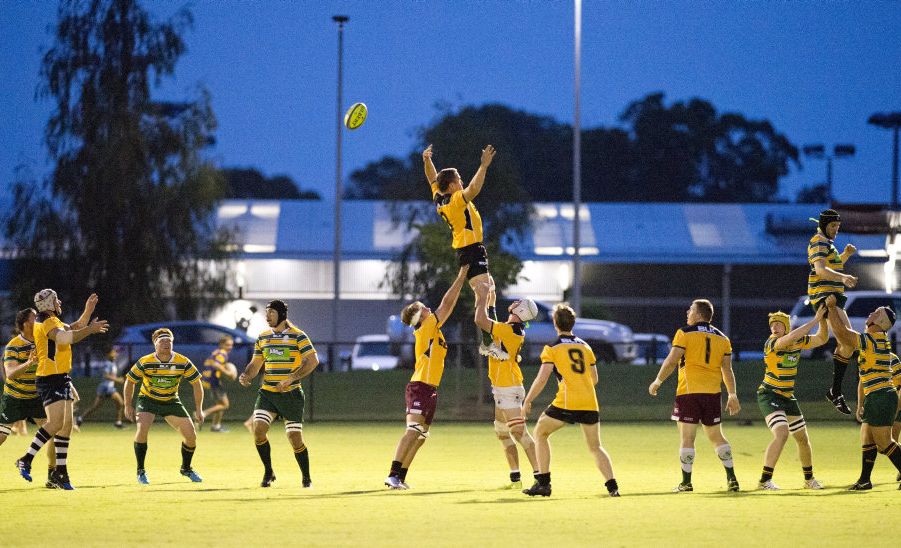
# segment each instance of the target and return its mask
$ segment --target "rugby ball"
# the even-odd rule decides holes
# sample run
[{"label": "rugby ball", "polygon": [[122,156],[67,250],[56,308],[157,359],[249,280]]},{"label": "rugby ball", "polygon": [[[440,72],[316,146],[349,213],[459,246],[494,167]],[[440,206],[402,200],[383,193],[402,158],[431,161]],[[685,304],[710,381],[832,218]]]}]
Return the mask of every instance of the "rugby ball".
[{"label": "rugby ball", "polygon": [[234,380],[237,378],[238,374],[237,368],[232,362],[228,362],[224,365],[226,370],[225,374],[229,379]]},{"label": "rugby ball", "polygon": [[344,119],[344,124],[348,129],[353,130],[359,128],[366,120],[368,112],[367,106],[361,102],[356,102],[346,112]]}]

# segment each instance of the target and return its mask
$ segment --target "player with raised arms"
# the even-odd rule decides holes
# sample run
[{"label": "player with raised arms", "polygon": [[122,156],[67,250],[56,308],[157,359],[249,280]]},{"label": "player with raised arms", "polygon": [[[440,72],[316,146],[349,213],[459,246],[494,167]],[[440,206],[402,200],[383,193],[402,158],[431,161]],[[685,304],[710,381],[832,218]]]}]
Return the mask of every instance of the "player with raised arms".
[{"label": "player with raised arms", "polygon": [[739,484],[735,475],[731,445],[723,435],[721,427],[721,384],[725,383],[728,395],[726,407],[731,416],[740,412],[740,403],[737,395],[735,378],[731,363],[732,346],[728,337],[710,323],[715,312],[709,300],[699,299],[693,302],[687,312],[687,325],[677,330],[672,343],[672,349],[663,362],[656,378],[649,387],[649,393],[655,397],[661,385],[678,366],[678,383],[672,419],[676,421],[680,435],[680,450],[679,455],[682,471],[682,481],[672,490],[677,493],[693,491],[691,478],[695,452],[694,446],[698,422],[702,424],[705,433],[712,444],[726,471],[727,491],[739,491]]},{"label": "player with raised arms", "polygon": [[266,321],[270,328],[260,334],[255,345],[252,359],[239,377],[239,383],[247,388],[263,367],[263,378],[254,407],[253,434],[257,451],[264,467],[264,475],[260,487],[269,487],[276,480],[271,461],[271,448],[267,435],[272,422],[278,417],[284,417],[286,434],[301,472],[303,489],[312,487],[309,459],[309,451],[305,444],[302,431],[304,395],[300,380],[313,373],[319,363],[317,352],[306,334],[288,321],[288,305],[280,300],[273,300],[266,306]]},{"label": "player with raised arms", "polygon": [[[825,318],[826,307],[819,307],[813,319],[791,331],[789,316],[782,312],[770,313],[768,318],[771,335],[764,344],[764,360],[766,368],[764,378],[757,391],[757,402],[768,428],[772,431],[773,437],[765,452],[763,469],[758,488],[764,490],[780,490],[772,480],[775,467],[790,434],[796,440],[804,478],[804,487],[810,489],[822,489],[822,485],[813,477],[812,450],[807,431],[806,423],[794,393],[795,381],[801,350],[820,347],[828,341],[829,333]],[[814,326],[820,324],[815,336],[808,335]]]},{"label": "player with raised arms", "polygon": [[[834,210],[828,209],[821,212],[818,220],[810,219],[818,223],[817,233],[810,239],[807,251],[809,268],[808,283],[808,297],[811,307],[815,310],[824,305],[825,299],[834,295],[836,302],[835,312],[826,316],[834,334],[839,322],[847,329],[851,329],[851,325],[847,314],[843,308],[847,299],[844,294],[845,288],[855,288],[858,279],[851,275],[843,273],[844,265],[857,249],[851,244],[846,245],[842,253],[838,252],[833,242],[841,225],[841,216]],[[852,414],[842,393],[842,382],[854,349],[837,340],[837,346],[833,355],[833,383],[825,395],[838,411],[845,414]]]},{"label": "player with raised arms", "polygon": [[[892,435],[893,422],[898,412],[899,395],[893,384],[892,375],[891,343],[886,332],[895,324],[896,313],[887,307],[879,307],[868,315],[864,333],[859,333],[839,322],[834,334],[838,342],[854,351],[859,351],[858,364],[859,371],[858,398],[856,416],[861,423],[862,467],[860,478],[848,489],[855,491],[872,489],[870,477],[878,452],[884,454],[901,473],[901,448]],[[829,314],[838,309],[836,296],[829,296],[824,304],[829,307]]]},{"label": "player with raised arms", "polygon": [[62,302],[53,289],[43,289],[35,295],[34,300],[38,314],[33,330],[38,365],[35,374],[35,389],[42,401],[47,418],[46,422],[36,433],[27,452],[16,463],[20,476],[31,482],[30,470],[32,461],[37,452],[52,438],[54,442],[56,457],[56,467],[49,480],[57,489],[72,490],[67,467],[67,457],[70,438],[74,420],[73,407],[77,395],[69,375],[72,368],[72,345],[93,334],[104,333],[108,330],[108,321],[90,318],[98,301],[97,294],[91,294],[87,300],[84,311],[77,321],[68,326],[58,318],[62,313]]},{"label": "player with raised arms", "polygon": [[440,328],[453,312],[468,271],[469,266],[462,266],[455,280],[445,294],[438,308],[434,312],[419,300],[405,306],[401,314],[401,321],[414,328],[415,343],[414,348],[415,357],[414,372],[405,390],[406,414],[406,430],[398,444],[385,485],[392,489],[410,489],[405,479],[412,460],[429,436],[429,430],[435,414],[437,403],[437,389],[443,375],[447,344]]},{"label": "player with raised arms", "polygon": [[[438,214],[448,225],[452,233],[452,244],[460,266],[469,265],[468,277],[471,288],[475,289],[476,285],[491,280],[492,290],[493,284],[488,269],[488,256],[483,241],[483,227],[481,217],[473,201],[481,191],[484,184],[487,171],[496,153],[493,145],[488,145],[482,150],[480,166],[468,185],[464,189],[460,174],[456,168],[447,168],[437,171],[432,160],[432,144],[423,151],[424,171],[431,188],[432,198]],[[499,359],[507,359],[506,353],[493,343],[490,334],[483,331],[482,344],[479,349],[480,355],[493,356]],[[493,303],[488,308],[488,317],[496,322],[497,316]]]},{"label": "player with raised arms", "polygon": [[[129,421],[134,421],[137,411],[137,429],[134,440],[134,448],[137,464],[137,481],[142,484],[149,484],[145,469],[145,459],[148,447],[149,431],[157,415],[163,417],[165,421],[182,435],[181,454],[182,459],[180,474],[195,482],[201,482],[202,478],[192,468],[192,460],[197,446],[195,426],[178,395],[180,382],[184,379],[192,385],[195,408],[194,419],[201,425],[203,421],[203,392],[200,373],[192,362],[185,356],[174,351],[174,334],[167,328],[159,328],[150,335],[156,352],[141,357],[127,372],[124,389],[125,413]],[[139,383],[141,387],[135,410],[132,404],[135,388]]]},{"label": "player with raised arms", "polygon": [[600,441],[599,408],[595,389],[598,379],[595,356],[590,346],[572,332],[576,317],[574,310],[566,304],[557,304],[553,310],[553,323],[559,338],[552,344],[544,346],[541,356],[541,367],[523,403],[523,415],[527,418],[534,400],[542,391],[552,373],[556,376],[558,384],[557,394],[552,403],[540,416],[534,430],[536,440],[539,471],[534,485],[522,492],[530,496],[551,496],[550,450],[549,437],[567,424],[580,424],[585,440],[598,468],[605,480],[605,486],[610,496],[619,497],[619,493],[610,458]]},{"label": "player with raised arms", "polygon": [[510,481],[505,488],[522,489],[517,443],[522,447],[532,467],[533,474],[537,479],[538,465],[534,441],[527,429],[522,407],[525,395],[522,372],[519,365],[520,355],[525,339],[526,323],[537,316],[537,305],[530,299],[521,299],[513,302],[508,308],[508,321],[503,323],[492,320],[488,315],[488,307],[494,305],[495,294],[493,280],[489,278],[475,286],[477,298],[475,308],[475,322],[478,327],[491,335],[494,344],[502,350],[507,358],[488,357],[488,374],[495,403],[494,424],[496,435],[503,446],[510,470]]}]

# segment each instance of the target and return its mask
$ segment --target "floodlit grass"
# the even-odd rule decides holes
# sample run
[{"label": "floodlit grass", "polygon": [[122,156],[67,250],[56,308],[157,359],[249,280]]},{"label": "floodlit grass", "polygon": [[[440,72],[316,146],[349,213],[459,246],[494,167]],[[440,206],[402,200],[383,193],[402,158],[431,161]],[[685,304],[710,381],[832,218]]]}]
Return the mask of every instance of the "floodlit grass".
[{"label": "floodlit grass", "polygon": [[[90,424],[72,438],[70,468],[76,492],[55,492],[21,480],[11,465],[30,440],[12,437],[0,450],[0,500],[6,516],[0,523],[0,537],[4,546],[182,545],[186,546],[375,545],[435,546],[716,545],[897,545],[893,534],[901,501],[892,465],[881,455],[877,461],[874,492],[852,493],[843,490],[857,477],[860,457],[857,427],[853,422],[812,424],[816,476],[829,487],[820,493],[801,490],[802,475],[791,440],[773,478],[784,490],[776,493],[754,491],[769,433],[761,426],[726,425],[725,431],[733,446],[742,493],[725,493],[724,473],[708,441],[698,440],[693,494],[670,494],[679,477],[676,429],[671,423],[602,424],[602,439],[612,457],[623,498],[609,499],[576,426],[559,431],[553,438],[553,497],[533,500],[517,492],[495,490],[506,481],[507,471],[500,444],[494,439],[491,423],[437,423],[407,477],[413,490],[393,493],[382,486],[404,422],[392,423],[310,423],[304,432],[310,450],[314,489],[301,489],[299,472],[279,424],[271,437],[277,481],[269,490],[257,486],[263,472],[249,434],[236,423],[228,433],[201,432],[194,465],[205,481],[195,485],[179,475],[179,436],[160,422],[151,431],[147,467],[152,486],[135,483],[131,430],[118,431],[107,425]],[[43,480],[44,452],[35,461],[35,478]]]}]

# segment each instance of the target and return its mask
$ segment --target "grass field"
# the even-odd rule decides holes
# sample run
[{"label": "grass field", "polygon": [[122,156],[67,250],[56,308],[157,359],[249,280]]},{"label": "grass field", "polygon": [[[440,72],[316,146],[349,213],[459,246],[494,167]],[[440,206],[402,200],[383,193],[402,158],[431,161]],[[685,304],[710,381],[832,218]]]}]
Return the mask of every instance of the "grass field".
[{"label": "grass field", "polygon": [[[872,492],[854,493],[843,490],[857,477],[859,462],[858,430],[853,422],[812,424],[816,476],[828,486],[824,492],[802,491],[800,467],[791,441],[773,478],[784,490],[776,493],[754,491],[769,433],[761,426],[726,425],[725,431],[733,446],[742,493],[725,493],[723,471],[708,441],[699,439],[693,494],[669,493],[679,479],[676,428],[667,422],[602,425],[602,439],[612,457],[623,497],[609,499],[576,427],[561,430],[553,438],[553,497],[533,500],[517,492],[495,490],[506,480],[506,465],[490,423],[437,423],[408,475],[411,491],[387,491],[382,484],[404,424],[396,423],[310,423],[304,430],[311,455],[314,489],[301,489],[299,473],[280,424],[271,437],[277,481],[269,490],[257,486],[263,472],[249,434],[235,423],[227,434],[200,433],[194,465],[205,481],[196,485],[178,475],[179,437],[160,422],[151,433],[147,467],[152,486],[135,483],[131,431],[98,424],[87,425],[72,440],[69,464],[76,492],[55,492],[20,480],[11,464],[30,440],[13,436],[0,450],[0,504],[7,515],[0,523],[0,537],[4,546],[184,545],[197,546],[363,545],[368,546],[434,545],[573,546],[580,545],[767,546],[898,545],[893,535],[901,502],[893,468],[884,456],[878,457]],[[44,454],[35,459],[36,478],[43,479]],[[861,539],[861,531],[880,532],[868,540]]]}]

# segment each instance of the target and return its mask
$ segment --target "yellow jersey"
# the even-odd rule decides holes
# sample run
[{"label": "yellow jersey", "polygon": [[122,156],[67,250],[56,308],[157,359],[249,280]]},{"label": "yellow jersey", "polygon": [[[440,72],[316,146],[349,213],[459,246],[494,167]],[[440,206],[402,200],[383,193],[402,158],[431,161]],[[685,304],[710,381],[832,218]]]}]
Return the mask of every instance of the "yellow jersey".
[{"label": "yellow jersey", "polygon": [[155,353],[143,356],[134,364],[126,374],[126,378],[137,384],[141,384],[140,395],[160,401],[169,401],[178,400],[178,392],[180,383],[183,378],[192,384],[201,383],[201,375],[192,362],[184,355],[174,352],[168,362],[164,362],[158,358]]},{"label": "yellow jersey", "polygon": [[562,409],[577,411],[598,411],[599,409],[591,368],[596,365],[596,358],[590,346],[580,338],[568,335],[561,335],[553,344],[545,346],[541,354],[541,364],[554,364],[554,373],[558,382],[558,389],[552,405]]},{"label": "yellow jersey", "polygon": [[488,375],[493,387],[498,388],[502,387],[521,386],[523,382],[523,376],[519,364],[519,353],[524,341],[524,323],[505,323],[493,322],[491,335],[493,339],[509,356],[507,360],[499,360],[489,355]]},{"label": "yellow jersey", "polygon": [[683,327],[677,331],[673,339],[672,346],[684,349],[684,354],[679,364],[678,375],[677,395],[700,393],[721,393],[722,372],[721,368],[723,357],[731,355],[732,351],[730,340],[718,329],[707,322],[702,322],[697,324]]},{"label": "yellow jersey", "polygon": [[421,382],[438,387],[442,377],[447,350],[447,344],[440,329],[442,323],[434,312],[421,322],[419,327],[414,331],[415,343],[415,353],[416,359],[414,367],[414,373],[409,382]]},{"label": "yellow jersey", "polygon": [[46,313],[40,313],[33,329],[36,353],[39,361],[35,375],[42,377],[57,374],[68,374],[72,368],[72,355],[71,344],[60,344],[48,338],[47,334],[55,329],[66,330],[68,326],[57,317]]},{"label": "yellow jersey", "polygon": [[448,225],[452,232],[452,248],[457,249],[483,242],[483,234],[482,221],[479,213],[474,204],[466,201],[462,191],[457,191],[451,194],[440,194],[437,183],[431,183],[434,204],[438,214]]},{"label": "yellow jersey", "polygon": [[298,389],[302,389],[300,380],[294,380],[285,390],[280,390],[277,385],[300,367],[304,357],[315,354],[316,350],[306,334],[301,330],[289,323],[285,330],[277,333],[273,330],[269,329],[260,334],[254,348],[254,357],[262,356],[264,360],[264,371],[261,390],[272,392],[286,392]]},{"label": "yellow jersey", "polygon": [[891,352],[891,354],[892,383],[896,390],[901,391],[901,361],[897,355]]},{"label": "yellow jersey", "polygon": [[[5,382],[4,393],[12,397],[20,399],[31,399],[37,397],[35,382],[36,372],[38,363],[36,360],[15,378],[7,378]],[[6,345],[3,359],[4,367],[17,366],[26,362],[35,347],[34,342],[29,341],[19,334]]]},{"label": "yellow jersey", "polygon": [[774,335],[768,338],[764,346],[764,360],[766,368],[762,386],[788,398],[794,398],[793,392],[797,373],[797,369],[801,351],[811,347],[810,336],[801,337],[783,350],[775,350],[775,344],[779,337]]},{"label": "yellow jersey", "polygon": [[892,368],[891,345],[885,332],[878,332],[874,334],[862,332],[859,336],[859,354],[858,363],[860,380],[863,385],[864,394],[868,395],[875,391],[894,388],[892,381]]},{"label": "yellow jersey", "polygon": [[816,302],[831,293],[844,294],[844,283],[824,279],[817,275],[814,264],[818,260],[825,260],[825,266],[839,272],[843,272],[843,262],[840,254],[836,248],[834,242],[818,231],[811,239],[808,246],[808,261],[809,265],[808,286],[808,295],[811,302]]}]

